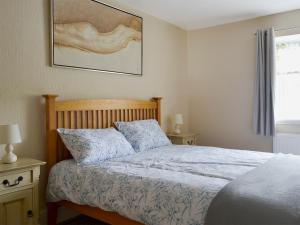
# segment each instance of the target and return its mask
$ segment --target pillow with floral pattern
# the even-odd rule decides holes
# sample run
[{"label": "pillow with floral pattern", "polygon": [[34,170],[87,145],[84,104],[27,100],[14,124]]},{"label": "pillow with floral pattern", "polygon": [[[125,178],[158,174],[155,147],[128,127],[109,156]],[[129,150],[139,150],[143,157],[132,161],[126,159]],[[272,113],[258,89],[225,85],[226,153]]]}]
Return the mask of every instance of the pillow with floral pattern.
[{"label": "pillow with floral pattern", "polygon": [[169,145],[171,145],[171,143],[164,132],[160,127],[157,121],[153,119],[149,119],[151,120],[140,120],[129,122],[115,122],[115,125],[120,132],[125,136],[128,141],[132,146],[136,152],[140,152],[159,147]]},{"label": "pillow with floral pattern", "polygon": [[82,164],[93,164],[110,159],[125,156],[136,153],[133,148],[123,135],[114,128],[100,129],[67,129],[61,128],[57,130],[65,145],[77,163]]}]

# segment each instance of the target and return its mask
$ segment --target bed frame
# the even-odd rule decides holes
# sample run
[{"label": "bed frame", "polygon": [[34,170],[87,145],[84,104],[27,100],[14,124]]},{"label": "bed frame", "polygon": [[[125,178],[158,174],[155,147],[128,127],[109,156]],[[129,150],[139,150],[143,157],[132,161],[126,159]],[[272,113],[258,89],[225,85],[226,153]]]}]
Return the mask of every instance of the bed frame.
[{"label": "bed frame", "polygon": [[[56,101],[57,95],[42,95],[45,99],[46,119],[47,162],[47,174],[49,174],[51,167],[60,161],[67,159],[72,158],[70,154],[59,137],[56,130],[57,128],[88,129],[105,128],[112,127],[115,121],[127,121],[149,119],[155,119],[161,124],[161,98],[159,97],[152,98],[150,101],[136,100],[105,99],[87,100]],[[105,211],[99,208],[84,205],[80,205],[67,201],[59,201],[61,202],[49,203],[47,204],[48,212],[48,225],[56,225],[58,208],[62,206],[76,211],[80,213],[102,221],[112,225],[142,225],[142,224],[122,216],[114,212]]]}]

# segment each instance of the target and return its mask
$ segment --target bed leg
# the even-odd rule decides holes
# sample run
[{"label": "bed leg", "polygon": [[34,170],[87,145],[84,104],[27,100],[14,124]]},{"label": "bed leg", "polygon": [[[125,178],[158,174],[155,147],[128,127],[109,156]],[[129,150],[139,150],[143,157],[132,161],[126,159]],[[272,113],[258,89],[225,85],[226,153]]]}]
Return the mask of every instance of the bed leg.
[{"label": "bed leg", "polygon": [[57,216],[58,204],[54,203],[47,203],[47,209],[48,213],[47,218],[47,224],[50,225],[56,225],[57,220]]}]

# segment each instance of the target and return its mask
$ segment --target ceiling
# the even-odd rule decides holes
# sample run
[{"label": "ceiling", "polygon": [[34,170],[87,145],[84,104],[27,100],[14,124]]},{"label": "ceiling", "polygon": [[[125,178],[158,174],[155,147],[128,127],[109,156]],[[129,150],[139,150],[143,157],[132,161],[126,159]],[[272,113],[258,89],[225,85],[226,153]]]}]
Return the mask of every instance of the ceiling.
[{"label": "ceiling", "polygon": [[300,0],[117,0],[121,3],[149,14],[169,22],[182,28],[187,30],[191,30],[213,26],[263,16],[291,10],[300,9]]}]

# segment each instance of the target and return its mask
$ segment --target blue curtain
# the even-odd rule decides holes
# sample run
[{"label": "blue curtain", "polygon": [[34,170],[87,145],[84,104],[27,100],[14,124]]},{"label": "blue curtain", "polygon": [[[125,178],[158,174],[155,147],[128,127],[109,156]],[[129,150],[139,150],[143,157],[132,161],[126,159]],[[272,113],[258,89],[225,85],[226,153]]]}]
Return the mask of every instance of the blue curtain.
[{"label": "blue curtain", "polygon": [[256,80],[255,87],[254,110],[254,127],[256,134],[264,136],[273,136],[275,133],[274,106],[274,90],[275,68],[275,37],[273,28],[258,30],[256,34],[257,46],[257,57]]}]

